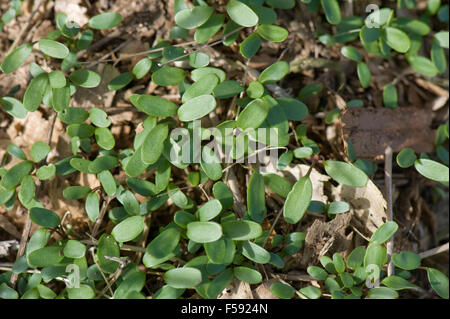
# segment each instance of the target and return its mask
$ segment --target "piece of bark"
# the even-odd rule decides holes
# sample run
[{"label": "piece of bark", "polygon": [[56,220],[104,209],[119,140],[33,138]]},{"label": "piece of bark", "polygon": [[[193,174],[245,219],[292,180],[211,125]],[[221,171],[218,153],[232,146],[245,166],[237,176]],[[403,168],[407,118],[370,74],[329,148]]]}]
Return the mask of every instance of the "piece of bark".
[{"label": "piece of bark", "polygon": [[346,234],[346,230],[350,225],[352,217],[352,213],[348,213],[344,214],[338,215],[332,221],[326,222],[318,219],[308,228],[303,251],[293,255],[297,265],[305,268],[311,265],[315,265],[319,263],[320,258],[326,255],[331,256],[337,252],[345,254],[352,244],[352,232],[348,237]]},{"label": "piece of bark", "polygon": [[431,110],[412,107],[403,107],[398,109],[376,108],[352,108],[345,111],[341,119],[342,131],[344,140],[352,142],[357,158],[373,159],[382,156],[387,146],[391,146],[394,152],[398,152],[405,148],[409,147],[413,149],[418,153],[425,152],[429,152],[433,151],[434,131],[430,128],[432,120],[432,114]]}]

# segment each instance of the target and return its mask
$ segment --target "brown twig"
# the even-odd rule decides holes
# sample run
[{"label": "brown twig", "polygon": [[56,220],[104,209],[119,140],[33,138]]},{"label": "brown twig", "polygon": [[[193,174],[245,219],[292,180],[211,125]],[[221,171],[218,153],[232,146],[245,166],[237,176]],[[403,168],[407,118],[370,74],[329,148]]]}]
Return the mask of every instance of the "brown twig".
[{"label": "brown twig", "polygon": [[6,56],[8,56],[19,44],[23,39],[25,33],[28,29],[34,17],[38,11],[39,8],[44,1],[45,0],[37,0],[35,3],[35,7],[32,12],[24,28],[21,29],[13,43],[6,53]]},{"label": "brown twig", "polygon": [[[393,198],[392,189],[392,164],[393,150],[389,145],[385,150],[385,184],[388,208],[388,221],[393,221],[393,201],[392,196]],[[393,235],[387,244],[387,252],[389,260],[388,267],[388,276],[393,275],[394,271],[394,265],[392,261],[392,256],[394,249],[394,237]]]}]

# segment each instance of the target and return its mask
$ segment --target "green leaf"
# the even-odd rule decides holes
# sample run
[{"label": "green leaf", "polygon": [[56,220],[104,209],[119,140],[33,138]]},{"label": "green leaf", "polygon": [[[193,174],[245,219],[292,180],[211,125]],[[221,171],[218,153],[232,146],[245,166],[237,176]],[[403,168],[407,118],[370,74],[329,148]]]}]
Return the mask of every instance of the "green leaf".
[{"label": "green leaf", "polygon": [[235,256],[236,250],[236,246],[233,240],[223,237],[216,241],[204,244],[205,251],[209,259],[212,263],[224,265],[228,265],[232,263]]},{"label": "green leaf", "polygon": [[392,275],[390,276],[385,278],[380,282],[385,286],[395,290],[412,289],[418,289],[419,287],[413,284],[412,284],[403,278],[398,276]]},{"label": "green leaf", "polygon": [[23,44],[18,47],[11,52],[3,61],[0,66],[1,70],[5,73],[8,74],[13,72],[17,69],[27,60],[30,55],[32,51],[32,45],[30,44]]},{"label": "green leaf", "polygon": [[230,81],[225,81],[219,84],[215,87],[213,92],[214,92],[215,97],[219,99],[224,99],[233,97],[244,91],[244,87],[243,86],[240,82],[232,80],[228,80]]},{"label": "green leaf", "polygon": [[206,67],[210,62],[210,58],[208,54],[201,52],[193,52],[189,57],[189,64],[194,68],[199,68]]},{"label": "green leaf", "polygon": [[298,180],[288,195],[286,201],[284,205],[283,212],[284,219],[289,223],[294,224],[298,223],[302,218],[308,207],[312,198],[312,184],[309,176],[304,176]]},{"label": "green leaf", "polygon": [[98,263],[103,272],[111,274],[115,272],[119,266],[119,263],[108,259],[105,257],[120,257],[120,251],[119,247],[113,237],[106,234],[103,234],[98,241],[97,250]]},{"label": "green leaf", "polygon": [[390,288],[384,287],[377,287],[369,290],[368,295],[369,299],[397,299],[398,297],[398,293],[394,290]]},{"label": "green leaf", "polygon": [[106,12],[108,13],[103,13],[95,16],[90,19],[87,25],[91,28],[100,30],[113,28],[120,24],[122,21],[122,17],[119,13],[113,12]]},{"label": "green leaf", "polygon": [[177,25],[183,28],[188,30],[200,27],[202,25],[208,21],[214,10],[214,7],[204,6],[195,6],[195,7],[182,10],[175,14],[175,21]]},{"label": "green leaf", "polygon": [[347,58],[354,61],[358,62],[362,62],[363,57],[361,53],[355,48],[350,46],[344,46],[341,50],[341,54]]},{"label": "green leaf", "polygon": [[192,240],[196,242],[201,244],[215,241],[222,237],[222,227],[218,224],[214,222],[192,222],[187,225],[187,237]]},{"label": "green leaf", "polygon": [[63,196],[64,198],[72,200],[84,198],[91,190],[89,186],[69,186],[63,190]]},{"label": "green leaf", "polygon": [[305,296],[310,299],[319,299],[322,294],[321,289],[317,287],[313,286],[309,286],[302,288],[298,291]]},{"label": "green leaf", "polygon": [[321,0],[321,4],[325,12],[326,18],[329,23],[335,25],[340,23],[341,21],[341,14],[339,5],[337,0]]},{"label": "green leaf", "polygon": [[167,86],[178,85],[176,84],[182,83],[186,75],[185,71],[179,68],[167,66],[163,66],[162,68],[152,74],[152,81],[156,84],[162,86]]},{"label": "green leaf", "polygon": [[93,290],[91,286],[85,284],[81,284],[79,288],[67,288],[67,292],[69,300],[70,299],[94,299],[95,295],[95,291]]},{"label": "green leaf", "polygon": [[351,252],[347,259],[347,265],[349,269],[355,270],[363,264],[366,250],[364,246],[358,246]]},{"label": "green leaf", "polygon": [[300,93],[299,91],[298,99],[303,100],[308,98],[319,93],[323,90],[323,85],[319,83],[315,83],[308,85],[301,89]]},{"label": "green leaf", "polygon": [[445,299],[449,299],[449,280],[447,276],[438,270],[433,268],[427,268],[427,271],[428,279],[434,291],[441,297]]},{"label": "green leaf", "polygon": [[32,176],[28,175],[23,178],[23,179],[20,186],[20,190],[18,194],[18,197],[23,206],[28,207],[27,203],[28,203],[32,200],[35,195],[35,186],[34,181]]},{"label": "green leaf", "polygon": [[64,124],[79,124],[83,122],[89,117],[89,113],[85,110],[81,108],[70,107],[70,108],[65,109],[58,113],[58,116]]},{"label": "green leaf", "polygon": [[99,216],[100,210],[100,200],[98,194],[95,192],[91,192],[87,197],[85,204],[85,209],[87,214],[89,218],[92,222],[95,222]]},{"label": "green leaf", "polygon": [[396,87],[392,84],[387,84],[383,89],[383,100],[385,107],[389,108],[394,109],[398,107],[398,96]]},{"label": "green leaf", "polygon": [[225,183],[221,181],[217,181],[219,182],[215,183],[212,189],[214,197],[220,201],[223,208],[226,209],[230,209],[233,207],[234,203],[233,193],[231,191]]},{"label": "green leaf", "polygon": [[256,263],[263,264],[265,264],[269,262],[271,257],[269,252],[262,247],[250,241],[245,241],[242,245],[242,254],[247,258],[251,260]]},{"label": "green leaf", "polygon": [[16,145],[14,144],[9,144],[6,149],[6,150],[10,155],[22,160],[27,160],[27,157],[23,150]]},{"label": "green leaf", "polygon": [[220,69],[211,67],[204,67],[193,70],[191,73],[191,76],[192,80],[196,82],[197,81],[201,79],[208,74],[214,74],[219,78],[220,82],[221,82],[225,81],[226,77],[226,75],[224,71]]},{"label": "green leaf", "polygon": [[418,254],[411,252],[405,251],[401,251],[403,252],[393,254],[392,257],[392,261],[396,267],[406,270],[413,270],[418,268],[421,264],[421,258]]},{"label": "green leaf", "polygon": [[417,159],[414,163],[415,168],[419,173],[427,178],[435,181],[444,182],[449,182],[449,168],[442,164],[432,160],[428,159]]},{"label": "green leaf", "polygon": [[84,50],[88,49],[92,42],[94,36],[93,31],[88,29],[88,30],[83,31],[77,40],[77,45],[78,49],[83,50]]},{"label": "green leaf", "polygon": [[202,275],[199,269],[189,267],[178,268],[172,269],[166,272],[163,277],[166,283],[170,286],[174,288],[180,289],[187,288],[191,288],[197,285],[202,282]]},{"label": "green leaf", "polygon": [[95,108],[95,107],[90,109],[89,113],[89,117],[92,123],[93,124],[98,127],[105,128],[110,126],[111,122],[108,118],[108,116],[106,112],[98,108]]},{"label": "green leaf", "polygon": [[6,283],[2,283],[0,286],[0,299],[17,299],[19,298],[19,294],[13,289],[9,287]]},{"label": "green leaf", "polygon": [[278,282],[274,282],[276,283],[272,283],[270,287],[270,291],[277,297],[281,299],[291,299],[294,297],[295,293],[295,289],[289,285]]},{"label": "green leaf", "polygon": [[249,103],[239,115],[236,123],[239,128],[243,130],[250,129],[250,128],[255,129],[259,127],[264,121],[266,119],[269,112],[269,106],[264,100],[260,99],[256,99]]},{"label": "green leaf", "polygon": [[61,251],[61,247],[55,246],[51,246],[49,247],[45,247],[37,249],[29,253],[27,257],[29,265],[34,268],[51,266],[59,263],[64,257]]},{"label": "green leaf", "polygon": [[207,22],[200,26],[196,31],[194,35],[194,38],[196,42],[201,44],[206,42],[212,38],[221,28],[224,22],[225,18],[226,17],[222,14],[217,14],[210,17]]},{"label": "green leaf", "polygon": [[144,221],[143,217],[139,216],[133,216],[125,219],[115,226],[111,232],[111,235],[114,236],[115,240],[119,242],[125,242],[130,241],[136,238],[140,235],[144,228]]},{"label": "green leaf", "polygon": [[256,99],[262,97],[264,93],[264,87],[260,82],[254,81],[252,82],[250,82],[246,91],[248,96],[253,99]]},{"label": "green leaf", "polygon": [[104,170],[98,173],[97,172],[97,177],[99,180],[105,192],[108,196],[113,196],[116,192],[117,188],[116,183],[114,178],[109,170]]},{"label": "green leaf", "polygon": [[68,240],[64,247],[63,252],[64,256],[68,258],[81,258],[85,256],[86,248],[86,246],[82,243],[76,240]]},{"label": "green leaf", "polygon": [[99,74],[93,71],[85,69],[81,69],[73,72],[69,75],[70,80],[76,85],[81,87],[88,88],[92,88],[96,87],[100,84],[101,80],[101,78]]},{"label": "green leaf", "polygon": [[58,215],[54,212],[50,210],[43,208],[37,207],[33,207],[30,211],[30,219],[36,224],[43,227],[49,228],[53,228],[57,227],[60,223],[60,219]]},{"label": "green leaf", "polygon": [[345,213],[349,211],[350,209],[350,207],[348,203],[344,202],[333,202],[329,204],[327,208],[327,213],[330,215],[335,215]]},{"label": "green leaf", "polygon": [[267,213],[265,202],[265,191],[264,178],[260,173],[256,172],[251,175],[248,185],[247,198],[248,214],[252,220],[261,223],[265,217]]},{"label": "green leaf", "polygon": [[112,91],[120,90],[121,89],[127,86],[133,79],[133,74],[130,72],[124,72],[110,81],[108,85],[108,89]]},{"label": "green leaf", "polygon": [[4,110],[7,113],[12,116],[12,117],[21,119],[25,118],[28,112],[27,110],[22,103],[18,100],[12,97],[4,97],[0,98],[0,105]]},{"label": "green leaf", "polygon": [[345,185],[355,187],[366,187],[368,180],[368,176],[361,170],[353,165],[344,162],[336,161],[325,161],[324,164],[325,170],[329,176],[338,182]]},{"label": "green leaf", "polygon": [[24,177],[28,175],[33,169],[33,164],[29,161],[24,161],[17,164],[10,169],[2,178],[0,182],[0,185],[7,189],[13,189],[19,185],[22,181]]},{"label": "green leaf", "polygon": [[54,176],[56,172],[56,168],[54,164],[50,164],[46,166],[42,166],[37,170],[36,175],[40,180],[48,180]]},{"label": "green leaf", "polygon": [[137,62],[135,66],[133,68],[132,73],[134,74],[137,79],[142,79],[150,70],[152,66],[152,62],[149,58],[145,57]]},{"label": "green leaf", "polygon": [[168,228],[162,232],[150,242],[146,249],[146,253],[150,255],[155,258],[162,259],[167,259],[171,258],[173,252],[178,245],[180,238],[180,233],[177,229],[173,228]]},{"label": "green leaf", "polygon": [[[294,8],[295,4],[295,0],[266,0],[265,2],[270,6],[274,7],[275,8],[282,9],[286,10]],[[302,1],[305,2],[307,1]]]},{"label": "green leaf", "polygon": [[442,31],[435,34],[434,37],[442,48],[444,48],[448,49],[449,47],[449,32],[447,31]]},{"label": "green leaf", "polygon": [[249,59],[253,57],[259,50],[261,46],[261,40],[260,36],[256,33],[254,33],[249,36],[241,43],[240,48],[240,52],[245,58]]},{"label": "green leaf", "polygon": [[365,23],[368,28],[379,28],[382,26],[386,25],[392,18],[394,14],[393,10],[389,8],[381,8],[380,10],[376,10],[370,14],[369,14],[365,20]]},{"label": "green leaf", "polygon": [[407,59],[409,63],[414,70],[415,71],[421,74],[426,76],[433,77],[440,73],[439,72],[439,71],[435,65],[432,61],[422,56],[407,56]]},{"label": "green leaf", "polygon": [[364,266],[367,270],[368,265],[376,265],[381,270],[383,266],[387,263],[387,255],[386,248],[378,244],[372,243],[367,248],[364,260]]},{"label": "green leaf", "polygon": [[104,127],[97,127],[95,130],[95,138],[98,145],[102,148],[106,150],[111,150],[114,148],[115,144],[115,140],[113,135],[109,129]]},{"label": "green leaf", "polygon": [[287,30],[285,28],[274,25],[268,24],[263,24],[258,27],[258,28],[256,32],[263,38],[269,41],[274,42],[281,42],[285,41],[289,34]]},{"label": "green leaf", "polygon": [[281,196],[284,198],[286,198],[291,190],[292,190],[292,184],[286,179],[278,175],[270,173],[271,174],[265,174],[264,177],[264,182],[267,187],[269,187],[272,191]]},{"label": "green leaf", "polygon": [[56,88],[56,89],[65,87],[67,83],[65,76],[61,71],[57,70],[50,72],[48,75],[50,85],[52,88]]},{"label": "green leaf", "polygon": [[41,161],[45,159],[50,151],[50,147],[47,143],[38,141],[39,142],[34,143],[31,149],[30,154],[30,155],[35,163],[39,163]]},{"label": "green leaf", "polygon": [[382,244],[389,240],[396,232],[398,229],[398,225],[396,222],[392,221],[388,221],[382,225],[375,231],[370,239],[370,242],[377,244]]},{"label": "green leaf", "polygon": [[278,104],[283,110],[288,120],[295,121],[302,121],[307,117],[308,113],[308,107],[302,102],[296,99],[291,98],[281,97],[282,98],[278,98],[275,100],[279,103]]},{"label": "green leaf", "polygon": [[259,18],[257,14],[248,6],[242,2],[235,0],[230,0],[227,5],[226,8],[228,14],[231,19],[232,20],[239,25],[245,27],[250,27],[254,26],[259,23]]},{"label": "green leaf", "polygon": [[275,83],[281,80],[282,79],[290,72],[290,68],[288,63],[284,61],[280,61],[273,64],[262,72],[260,75],[258,80],[263,84],[268,84]]},{"label": "green leaf", "polygon": [[165,124],[158,124],[149,132],[142,146],[141,157],[142,161],[147,164],[153,164],[157,162],[161,155],[163,151],[164,147],[164,142],[168,136],[168,126]]},{"label": "green leaf", "polygon": [[209,221],[213,219],[220,214],[222,210],[222,206],[219,200],[215,199],[209,201],[201,207],[199,209],[197,213],[198,215],[199,221]]},{"label": "green leaf", "polygon": [[43,39],[38,42],[39,46],[39,49],[45,54],[51,57],[59,59],[63,59],[67,57],[69,54],[69,50],[64,44],[51,40],[47,39]]},{"label": "green leaf", "polygon": [[328,273],[324,270],[321,268],[317,266],[309,266],[307,269],[307,273],[312,277],[315,279],[319,280],[323,280],[327,279],[328,275]]},{"label": "green leaf", "polygon": [[219,78],[214,74],[207,74],[196,82],[191,85],[182,96],[182,102],[185,103],[190,100],[197,97],[205,95],[210,95],[219,82]]},{"label": "green leaf", "polygon": [[257,238],[262,235],[262,230],[261,226],[257,223],[252,221],[244,220],[238,221],[231,221],[223,222],[222,225],[224,235],[229,238],[236,241],[242,241],[251,240]]},{"label": "green leaf", "polygon": [[216,107],[216,102],[215,98],[211,95],[202,95],[191,99],[182,105],[178,110],[178,116],[180,120],[184,122],[188,122],[200,119],[208,114],[213,111]]},{"label": "green leaf", "polygon": [[402,53],[406,53],[410,48],[411,44],[410,40],[407,34],[404,32],[396,28],[390,27],[388,27],[384,29],[385,31],[386,41],[389,46],[398,52]]},{"label": "green leaf", "polygon": [[345,269],[345,263],[343,257],[338,253],[334,253],[332,257],[334,266],[335,266],[336,271],[340,274],[344,273]]},{"label": "green leaf", "polygon": [[160,97],[148,95],[142,95],[138,97],[137,102],[133,104],[140,110],[148,115],[159,117],[167,117],[175,115],[178,109],[178,107],[172,102]]},{"label": "green leaf", "polygon": [[363,88],[367,88],[370,86],[371,80],[371,72],[367,65],[363,62],[359,62],[357,66],[357,72],[361,85]]},{"label": "green leaf", "polygon": [[447,59],[444,50],[438,43],[435,39],[433,42],[431,50],[431,57],[432,61],[436,66],[440,73],[444,73],[446,71],[447,67]]},{"label": "green leaf", "polygon": [[48,76],[46,73],[39,75],[32,80],[28,86],[25,92],[23,99],[23,105],[28,111],[33,112],[37,110],[41,103],[43,99],[49,85]]},{"label": "green leaf", "polygon": [[313,150],[309,147],[302,147],[298,148],[293,151],[294,157],[299,159],[306,158],[307,158],[313,155]]},{"label": "green leaf", "polygon": [[234,275],[236,278],[242,281],[246,282],[250,284],[256,284],[261,283],[262,279],[262,275],[257,271],[253,269],[246,267],[241,267],[236,267],[233,269]]}]

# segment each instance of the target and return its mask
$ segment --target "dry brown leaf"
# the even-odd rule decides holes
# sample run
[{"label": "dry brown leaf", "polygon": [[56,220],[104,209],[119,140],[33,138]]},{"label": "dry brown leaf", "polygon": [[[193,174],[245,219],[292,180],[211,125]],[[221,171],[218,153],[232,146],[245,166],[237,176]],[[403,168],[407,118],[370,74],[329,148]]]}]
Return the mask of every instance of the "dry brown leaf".
[{"label": "dry brown leaf", "polygon": [[349,141],[353,144],[355,151],[357,157],[371,159],[383,155],[387,146],[391,146],[396,153],[404,148],[409,147],[413,148],[417,153],[426,152],[431,152],[433,148],[434,134],[430,127],[432,119],[432,114],[429,110],[412,107],[405,107],[396,109],[376,108],[349,108],[343,115],[341,119],[341,123],[343,130],[343,137],[345,141]]}]

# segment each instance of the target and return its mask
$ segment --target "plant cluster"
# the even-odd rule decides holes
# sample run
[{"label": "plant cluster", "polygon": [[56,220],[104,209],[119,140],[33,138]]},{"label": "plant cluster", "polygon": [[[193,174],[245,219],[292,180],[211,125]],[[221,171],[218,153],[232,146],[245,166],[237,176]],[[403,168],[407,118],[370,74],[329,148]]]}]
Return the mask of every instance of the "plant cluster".
[{"label": "plant cluster", "polygon": [[[350,211],[350,204],[343,202],[324,203],[312,200],[313,186],[309,172],[293,185],[286,179],[276,174],[262,172],[256,166],[246,167],[251,175],[247,186],[247,209],[240,213],[236,197],[226,183],[228,172],[213,149],[206,145],[191,150],[188,158],[202,157],[198,164],[185,159],[179,139],[171,133],[181,127],[186,135],[206,143],[215,132],[203,129],[195,131],[194,122],[206,116],[214,116],[218,104],[230,103],[234,116],[215,124],[216,131],[224,133],[231,129],[232,134],[221,134],[220,145],[229,143],[230,156],[235,159],[252,155],[251,141],[266,143],[268,147],[286,150],[277,159],[276,166],[279,171],[298,161],[320,166],[335,182],[352,187],[365,187],[374,171],[373,164],[356,158],[349,145],[349,162],[323,159],[319,145],[308,136],[306,124],[300,124],[308,115],[308,108],[302,100],[325,89],[319,83],[302,88],[297,98],[277,97],[269,88],[290,73],[290,65],[283,60],[272,64],[261,73],[257,81],[250,82],[227,79],[225,71],[210,65],[210,57],[202,51],[203,47],[221,44],[228,46],[235,45],[244,28],[250,33],[239,45],[240,54],[248,60],[257,54],[263,41],[282,42],[290,35],[285,28],[275,25],[278,17],[277,10],[290,10],[297,4],[294,0],[229,0],[224,8],[216,8],[211,1],[196,0],[191,8],[182,0],[175,0],[175,25],[171,30],[169,40],[162,40],[139,60],[129,72],[121,73],[108,84],[109,90],[122,90],[135,81],[150,81],[161,87],[178,86],[181,105],[155,95],[133,94],[129,102],[146,116],[142,131],[136,134],[132,148],[117,149],[108,113],[99,107],[85,109],[71,106],[72,97],[81,88],[95,88],[101,84],[101,75],[85,67],[80,54],[91,46],[99,31],[117,27],[122,21],[121,15],[113,12],[100,14],[91,18],[87,26],[81,27],[59,12],[55,17],[56,29],[36,43],[22,44],[11,52],[0,64],[3,73],[13,73],[37,50],[60,67],[48,72],[34,62],[29,63],[31,79],[22,100],[4,95],[0,100],[2,109],[14,118],[25,118],[28,113],[44,108],[56,113],[69,137],[73,155],[48,164],[49,142],[40,141],[32,145],[29,155],[12,143],[6,153],[20,161],[7,170],[8,155],[2,160],[0,168],[0,204],[11,210],[19,204],[28,211],[30,220],[41,227],[27,241],[24,254],[17,259],[11,270],[0,274],[0,298],[145,298],[144,288],[148,274],[161,276],[165,284],[153,294],[153,298],[179,298],[190,288],[203,298],[216,298],[235,278],[253,285],[263,282],[260,264],[283,270],[285,257],[300,252],[307,234],[300,232],[272,235],[272,230],[267,229],[266,187],[286,200],[281,214],[286,223],[298,224],[308,210],[325,214],[330,218]],[[384,8],[371,14],[364,20],[358,17],[342,18],[338,0],[302,0],[313,13],[323,9],[328,22],[337,28],[337,35],[318,34],[318,39],[327,45],[356,42],[359,37],[365,51],[388,59],[398,53],[404,54],[414,71],[429,77],[444,72],[446,65],[443,48],[448,48],[448,31],[434,32],[431,59],[417,55],[424,37],[432,33],[428,23],[435,15],[448,23],[448,5],[442,7],[439,1],[430,0],[426,13],[419,21],[394,16],[394,9]],[[333,298],[355,297],[396,298],[398,289],[417,289],[409,280],[409,271],[420,267],[420,257],[405,251],[391,257],[396,267],[395,275],[387,276],[381,271],[387,262],[387,251],[382,245],[396,232],[398,225],[388,221],[374,234],[368,247],[357,247],[345,262],[339,254],[320,259],[327,272],[315,266],[308,267],[308,274],[324,283],[324,289],[313,286],[300,289],[300,295],[307,298],[319,298],[326,287]],[[89,237],[80,236],[56,213],[44,206],[38,199],[39,185],[53,178],[66,178],[75,174],[93,174],[102,186],[94,189],[87,186],[73,185],[62,190],[65,199],[84,201],[92,232]],[[423,176],[448,185],[448,167],[423,154],[419,159],[410,149],[401,151],[397,158],[400,167],[414,166]],[[145,239],[147,216],[168,205],[174,205],[178,210],[142,250],[135,244]],[[187,195],[175,181],[173,168],[185,170],[187,187],[213,186],[206,202],[198,203]],[[369,87],[371,77],[363,55],[354,46],[342,47],[342,54],[358,63],[358,75],[364,89]],[[448,298],[448,278],[436,269],[427,268],[431,286],[442,298]],[[436,144],[439,158],[448,165],[448,151],[442,145],[448,137],[448,123],[440,128]],[[261,129],[276,129],[276,139],[267,141],[265,133],[246,134],[244,150],[239,149],[237,132]],[[281,298],[292,298],[296,291],[288,285],[278,282],[271,285],[271,292]],[[386,107],[397,107],[395,85],[388,85],[383,93]],[[173,41],[194,36],[197,45],[189,50]],[[107,218],[115,224],[110,234],[99,232],[100,224]],[[363,288],[366,278],[382,279],[383,287]],[[66,287],[54,292],[47,284],[54,282],[66,282]],[[339,110],[327,115],[326,123],[331,123],[341,115]],[[129,250],[143,254],[142,259],[133,262],[129,257]],[[116,177],[120,171],[127,175],[126,183],[121,184]],[[288,151],[287,146],[294,137],[298,148]],[[414,7],[414,1],[399,1],[399,6]],[[8,286],[13,276],[19,276],[17,287]],[[348,107],[361,107],[359,101],[350,101]],[[186,68],[174,66],[177,61],[186,61]],[[4,24],[11,20],[12,13],[2,17]],[[138,268],[141,262],[148,268],[145,272]],[[115,279],[111,285],[107,284],[107,277]],[[18,1],[11,1],[16,11]],[[378,266],[378,272],[368,266]]]}]

